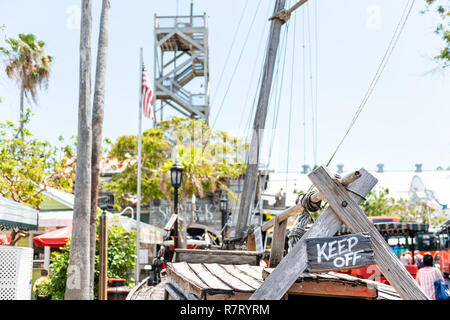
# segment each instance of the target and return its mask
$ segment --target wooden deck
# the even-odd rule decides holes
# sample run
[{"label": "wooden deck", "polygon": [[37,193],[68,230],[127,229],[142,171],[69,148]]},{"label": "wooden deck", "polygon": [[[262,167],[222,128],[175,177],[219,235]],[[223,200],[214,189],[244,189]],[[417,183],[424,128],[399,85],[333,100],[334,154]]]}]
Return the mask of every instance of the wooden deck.
[{"label": "wooden deck", "polygon": [[[237,265],[210,263],[198,263],[176,262],[167,264],[167,278],[157,286],[148,287],[145,280],[132,291],[126,299],[131,300],[161,300],[165,299],[198,300],[247,300],[274,269],[245,264]],[[391,286],[365,279],[361,279],[345,274],[333,272],[325,273],[303,273],[291,287],[284,298],[291,296],[307,296],[334,297],[375,300],[400,300],[401,298]]]}]

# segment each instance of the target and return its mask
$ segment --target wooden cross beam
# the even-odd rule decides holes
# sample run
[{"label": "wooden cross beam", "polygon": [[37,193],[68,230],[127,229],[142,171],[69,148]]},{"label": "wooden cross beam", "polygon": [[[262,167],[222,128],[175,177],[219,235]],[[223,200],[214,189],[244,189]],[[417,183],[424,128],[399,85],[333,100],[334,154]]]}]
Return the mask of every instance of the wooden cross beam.
[{"label": "wooden cross beam", "polygon": [[374,257],[377,264],[389,282],[396,290],[403,299],[412,300],[428,300],[427,296],[403,265],[382,236],[353,199],[349,195],[347,191],[333,176],[323,165],[309,174],[309,177],[317,188],[325,197],[329,205],[337,216],[351,229],[353,233],[360,232],[366,232],[370,235],[374,252]]},{"label": "wooden cross beam", "polygon": [[363,176],[346,188],[324,167],[322,166],[308,175],[311,180],[328,201],[329,207],[316,221],[311,228],[300,240],[265,281],[250,298],[250,300],[273,299],[281,299],[300,274],[306,270],[307,264],[306,239],[317,237],[331,237],[338,231],[343,221],[353,232],[367,232],[371,238],[375,260],[385,276],[403,299],[414,300],[428,300],[427,296],[405,268],[381,235],[359,207],[358,204],[376,184],[377,180],[362,168]]},{"label": "wooden cross beam", "polygon": [[[280,214],[265,223],[261,228],[262,231],[267,231],[270,227],[274,227],[269,261],[269,265],[271,268],[276,267],[283,258],[285,245],[287,221],[289,217],[304,210],[302,203],[300,203],[284,211]],[[355,171],[339,179],[339,182],[345,186],[347,186],[361,177],[361,173],[359,171]],[[325,198],[319,191],[311,195],[311,202],[318,203]],[[248,243],[252,244],[254,237],[251,233],[248,238]],[[249,250],[253,250],[251,246]]]},{"label": "wooden cross beam", "polygon": [[[342,223],[331,208],[327,208],[315,222],[313,225],[282,260],[250,298],[250,300],[277,300],[281,299],[298,278],[307,268],[307,262],[306,239],[318,237],[333,237],[341,227]],[[372,189],[378,182],[376,178],[364,169],[359,170],[361,177],[357,180],[353,182],[347,187],[349,196],[357,203],[360,203],[363,199]]]},{"label": "wooden cross beam", "polygon": [[300,0],[289,9],[287,10],[283,10],[270,18],[268,19],[271,20],[277,18],[283,21],[284,23],[288,21],[289,20],[292,13],[294,11],[307,2],[309,0]]}]

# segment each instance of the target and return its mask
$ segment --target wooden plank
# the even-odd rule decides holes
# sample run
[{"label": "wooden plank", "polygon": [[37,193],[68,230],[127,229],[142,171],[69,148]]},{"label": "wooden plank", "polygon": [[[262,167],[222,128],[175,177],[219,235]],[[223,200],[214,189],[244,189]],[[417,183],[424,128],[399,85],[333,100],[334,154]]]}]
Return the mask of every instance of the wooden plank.
[{"label": "wooden plank", "polygon": [[170,295],[168,291],[167,290],[166,285],[165,287],[164,296],[163,300],[169,300]]},{"label": "wooden plank", "polygon": [[232,264],[243,264],[258,265],[262,255],[262,253],[243,251],[214,250],[202,250],[176,249],[176,253],[175,262],[180,262],[182,261],[190,263],[209,263]]},{"label": "wooden plank", "polygon": [[201,299],[197,296],[188,291],[181,285],[177,282],[172,279],[170,279],[166,282],[165,287],[166,292],[174,299],[177,300],[198,300]]},{"label": "wooden plank", "polygon": [[[306,239],[316,237],[331,237],[339,230],[342,224],[338,217],[334,213],[331,208],[327,208],[306,233],[283,259],[277,267],[267,278],[264,282],[249,299],[254,300],[280,300],[296,280],[300,274],[304,272],[307,266]],[[360,169],[361,177],[349,185],[348,189],[354,191],[349,193],[352,198],[359,203],[364,199],[357,194],[365,197],[377,183],[377,179],[364,169]]]},{"label": "wooden plank", "polygon": [[[301,274],[293,285],[288,289],[287,293],[294,295],[312,295],[317,296],[340,297],[375,299],[377,296],[377,286],[373,283],[367,283],[356,277],[334,272],[329,272],[327,273],[305,273]],[[270,268],[265,268],[263,272],[263,277],[266,278],[276,269]]]},{"label": "wooden plank", "polygon": [[233,274],[229,273],[218,264],[205,264],[204,266],[208,271],[219,279],[235,291],[244,292],[254,292],[255,288],[250,286],[238,278]]},{"label": "wooden plank", "polygon": [[247,239],[247,250],[250,251],[256,251],[256,244],[255,239],[255,235],[252,231],[252,233],[250,233]]},{"label": "wooden plank", "polygon": [[172,299],[171,300],[187,300],[187,298],[179,291],[174,287],[172,285],[169,281],[165,286],[165,300],[169,300],[168,296],[167,299],[166,298],[166,292]]},{"label": "wooden plank", "polygon": [[[302,273],[296,281],[296,283],[303,282],[305,278],[308,281],[316,281],[316,282],[325,280],[338,281],[345,281],[349,283],[353,283],[355,285],[361,285],[377,289],[378,295],[377,300],[397,300],[401,299],[395,289],[388,285],[370,280],[366,279],[362,279],[355,277],[342,273],[330,272],[325,273],[319,273],[315,274],[309,273]],[[263,278],[266,279],[274,269],[272,268],[264,268],[263,273]],[[290,288],[288,291],[289,294],[296,294],[290,291]]]},{"label": "wooden plank", "polygon": [[244,265],[236,265],[237,268],[242,272],[246,274],[259,281],[263,281],[262,274],[263,267],[258,266]]},{"label": "wooden plank", "polygon": [[287,293],[294,295],[308,295],[330,297],[344,297],[349,298],[372,299],[370,300],[376,299],[377,295],[378,295],[376,287],[369,287],[361,284],[357,285],[354,284],[336,281],[301,281],[303,282],[294,283],[289,289]]},{"label": "wooden plank", "polygon": [[276,267],[283,258],[284,254],[286,235],[287,220],[279,221],[278,217],[274,217],[276,218],[275,223],[272,240],[271,247],[269,262],[269,267]]},{"label": "wooden plank", "polygon": [[261,227],[261,229],[263,232],[268,230],[273,227],[275,222],[275,218],[279,217],[278,219],[281,221],[286,220],[290,217],[295,215],[303,211],[303,208],[301,204],[298,204],[285,210],[280,213],[275,217],[265,222]]},{"label": "wooden plank", "polygon": [[177,254],[178,253],[187,253],[200,255],[205,254],[215,255],[226,256],[230,256],[234,255],[241,256],[246,256],[259,257],[263,254],[261,253],[252,251],[230,250],[219,250],[199,249],[176,249]]},{"label": "wooden plank", "polygon": [[261,227],[257,227],[254,232],[255,242],[256,251],[259,252],[264,252],[265,250],[263,242],[262,235]]},{"label": "wooden plank", "polygon": [[203,298],[204,292],[208,287],[192,270],[190,270],[187,264],[183,262],[178,263],[168,263],[166,268],[168,276],[178,283],[186,290],[196,295],[197,296]]},{"label": "wooden plank", "polygon": [[236,292],[233,294],[211,294],[209,293],[207,294],[205,299],[208,300],[217,300],[221,301],[226,300],[248,300],[252,293],[250,292]]},{"label": "wooden plank", "polygon": [[228,293],[233,294],[233,289],[216,276],[210,272],[208,268],[207,268],[202,264],[189,264],[190,269],[196,274],[198,278],[202,280],[208,287],[207,291],[215,291],[223,293]]},{"label": "wooden plank", "polygon": [[177,217],[177,215],[176,214],[172,214],[165,226],[164,229],[166,231],[170,231],[172,229]]},{"label": "wooden plank", "polygon": [[220,267],[224,269],[227,272],[240,280],[247,285],[255,289],[259,288],[262,283],[262,280],[257,279],[243,272],[234,265],[220,265]]},{"label": "wooden plank", "polygon": [[379,267],[392,286],[394,287],[403,299],[414,300],[428,300],[427,296],[403,265],[386,242],[382,236],[351,197],[350,198],[347,191],[323,165],[308,175],[311,180],[318,189],[326,198],[330,206],[336,215],[354,232],[368,232],[371,236],[375,259]]},{"label": "wooden plank", "polygon": [[335,270],[343,270],[359,268],[375,263],[373,250],[371,245],[370,236],[366,233],[355,233],[357,234],[343,235],[345,236],[331,237],[311,238],[306,240],[308,261],[308,272],[321,272]]}]

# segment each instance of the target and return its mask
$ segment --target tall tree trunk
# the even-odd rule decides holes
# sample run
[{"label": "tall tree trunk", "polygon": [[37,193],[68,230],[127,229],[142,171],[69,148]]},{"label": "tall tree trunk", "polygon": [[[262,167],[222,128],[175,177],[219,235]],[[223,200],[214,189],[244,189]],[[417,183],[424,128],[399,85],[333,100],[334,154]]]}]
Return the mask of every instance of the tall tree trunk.
[{"label": "tall tree trunk", "polygon": [[78,128],[77,159],[76,172],[72,238],[66,286],[65,297],[66,300],[86,300],[90,299],[90,234],[91,178],[92,127],[91,108],[91,64],[92,0],[82,0],[82,9],[80,33],[80,62]]},{"label": "tall tree trunk", "polygon": [[95,85],[92,121],[92,172],[91,206],[90,229],[90,259],[91,263],[90,278],[90,286],[91,298],[94,299],[94,279],[95,259],[96,237],[96,222],[98,202],[99,184],[102,138],[102,130],[104,111],[105,81],[107,58],[107,54],[109,34],[109,18],[110,0],[103,0],[99,35],[97,59]]}]

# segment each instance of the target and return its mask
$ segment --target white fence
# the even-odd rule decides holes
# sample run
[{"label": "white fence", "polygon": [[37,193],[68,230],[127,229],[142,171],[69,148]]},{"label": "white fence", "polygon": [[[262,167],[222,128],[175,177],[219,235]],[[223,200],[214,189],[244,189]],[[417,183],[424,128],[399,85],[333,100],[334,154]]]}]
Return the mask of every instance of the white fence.
[{"label": "white fence", "polygon": [[6,246],[0,246],[0,300],[30,300],[31,296],[32,269],[33,265],[33,250],[30,248]]}]

